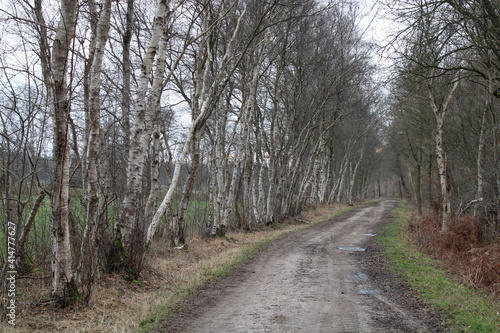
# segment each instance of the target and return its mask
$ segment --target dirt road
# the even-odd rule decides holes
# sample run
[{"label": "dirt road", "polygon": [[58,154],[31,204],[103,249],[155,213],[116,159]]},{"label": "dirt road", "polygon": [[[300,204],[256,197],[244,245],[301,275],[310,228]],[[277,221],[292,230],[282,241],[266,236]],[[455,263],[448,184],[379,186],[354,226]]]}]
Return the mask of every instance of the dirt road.
[{"label": "dirt road", "polygon": [[445,331],[437,326],[441,320],[439,316],[415,299],[409,290],[383,267],[382,258],[376,248],[373,237],[387,220],[388,213],[396,201],[387,200],[366,208],[359,209],[341,218],[314,226],[303,231],[292,234],[272,244],[249,262],[240,266],[236,272],[201,292],[188,303],[187,310],[180,312],[164,325],[161,332],[329,332],[432,332]]}]

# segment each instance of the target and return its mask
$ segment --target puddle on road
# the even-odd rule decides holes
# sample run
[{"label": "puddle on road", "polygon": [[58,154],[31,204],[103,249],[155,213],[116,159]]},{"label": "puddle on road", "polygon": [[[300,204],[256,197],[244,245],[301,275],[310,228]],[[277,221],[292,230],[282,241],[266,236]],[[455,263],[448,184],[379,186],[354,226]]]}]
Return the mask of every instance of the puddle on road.
[{"label": "puddle on road", "polygon": [[355,292],[358,294],[369,295],[377,295],[381,293],[382,292],[378,289],[374,288],[369,288],[365,289],[359,289]]},{"label": "puddle on road", "polygon": [[360,247],[351,246],[347,246],[345,247],[334,247],[334,248],[342,251],[357,252],[363,252],[367,249]]},{"label": "puddle on road", "polygon": [[364,274],[366,273],[359,272],[357,273],[348,275],[349,278],[354,281],[361,282],[367,282],[369,279],[368,275]]}]

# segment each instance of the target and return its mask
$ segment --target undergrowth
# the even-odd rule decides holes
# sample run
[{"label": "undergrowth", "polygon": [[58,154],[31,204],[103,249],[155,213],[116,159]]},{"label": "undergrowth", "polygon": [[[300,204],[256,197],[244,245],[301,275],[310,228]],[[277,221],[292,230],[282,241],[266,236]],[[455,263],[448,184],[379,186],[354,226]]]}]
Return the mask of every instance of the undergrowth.
[{"label": "undergrowth", "polygon": [[471,287],[486,291],[500,301],[500,243],[487,243],[483,241],[480,224],[477,218],[470,216],[466,216],[452,219],[450,231],[446,232],[441,232],[440,217],[435,215],[428,215],[417,219],[412,219],[408,225],[412,243],[421,251],[441,261],[443,266],[458,276]]},{"label": "undergrowth", "polygon": [[[387,254],[393,261],[395,271],[403,277],[411,287],[423,295],[424,299],[437,308],[447,317],[452,328],[452,332],[500,332],[500,304],[493,296],[490,288],[494,283],[481,290],[472,288],[471,284],[477,287],[479,281],[484,282],[490,278],[489,264],[474,266],[471,254],[477,252],[473,250],[478,246],[483,250],[486,244],[481,243],[474,226],[465,220],[454,225],[458,227],[446,234],[429,226],[437,223],[431,221],[430,217],[418,221],[411,218],[407,212],[407,207],[400,205],[394,212],[394,222],[388,225],[383,235],[379,236],[379,241],[386,249]],[[478,280],[474,280],[471,272],[478,272],[478,267],[486,267],[484,273],[476,273]],[[486,259],[476,259],[486,263]],[[428,256],[424,251],[434,254]]]}]

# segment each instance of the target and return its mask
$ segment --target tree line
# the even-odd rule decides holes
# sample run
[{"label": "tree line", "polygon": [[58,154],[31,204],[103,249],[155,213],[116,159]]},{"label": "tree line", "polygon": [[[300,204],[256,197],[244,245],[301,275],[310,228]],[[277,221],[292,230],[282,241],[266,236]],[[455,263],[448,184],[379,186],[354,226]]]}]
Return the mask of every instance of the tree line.
[{"label": "tree line", "polygon": [[500,38],[500,4],[496,1],[483,0],[465,1],[450,0],[424,1],[387,2],[400,28],[391,41],[391,46],[396,56],[398,70],[392,81],[390,104],[391,123],[388,139],[392,146],[395,174],[399,176],[402,191],[416,203],[420,215],[425,207],[432,207],[440,216],[441,229],[446,232],[452,228],[456,218],[468,214],[476,216],[480,222],[484,241],[498,240],[500,204],[500,106],[499,102]]},{"label": "tree line", "polygon": [[[53,300],[62,307],[79,300],[89,301],[94,284],[104,272],[118,271],[135,280],[141,273],[144,257],[151,242],[182,246],[193,228],[202,236],[223,236],[228,229],[241,228],[253,231],[259,224],[275,223],[298,214],[306,207],[322,203],[345,202],[388,193],[390,187],[378,167],[384,153],[381,136],[382,125],[377,114],[380,100],[373,76],[375,68],[370,59],[372,46],[364,40],[358,26],[359,10],[352,1],[272,0],[168,0],[148,1],[75,0],[35,1],[7,1],[2,13],[1,93],[0,175],[2,224],[17,223],[17,266],[26,273],[37,267],[51,273]],[[7,254],[1,253],[3,263]]]}]

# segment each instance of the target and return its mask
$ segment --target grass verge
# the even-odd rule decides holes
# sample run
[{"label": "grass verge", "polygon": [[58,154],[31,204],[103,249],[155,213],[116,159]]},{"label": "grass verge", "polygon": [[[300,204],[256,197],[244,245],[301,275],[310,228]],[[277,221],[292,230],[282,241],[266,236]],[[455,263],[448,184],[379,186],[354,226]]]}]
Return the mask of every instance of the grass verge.
[{"label": "grass verge", "polygon": [[402,203],[392,212],[394,216],[392,223],[388,224],[383,234],[378,237],[378,241],[385,247],[387,255],[392,259],[393,267],[396,273],[403,277],[412,288],[422,295],[424,299],[442,312],[448,320],[452,332],[500,332],[500,304],[488,295],[467,287],[463,284],[453,281],[453,277],[449,276],[444,270],[438,268],[438,262],[427,257],[411,246],[407,226],[409,219],[408,207],[403,203]]}]

